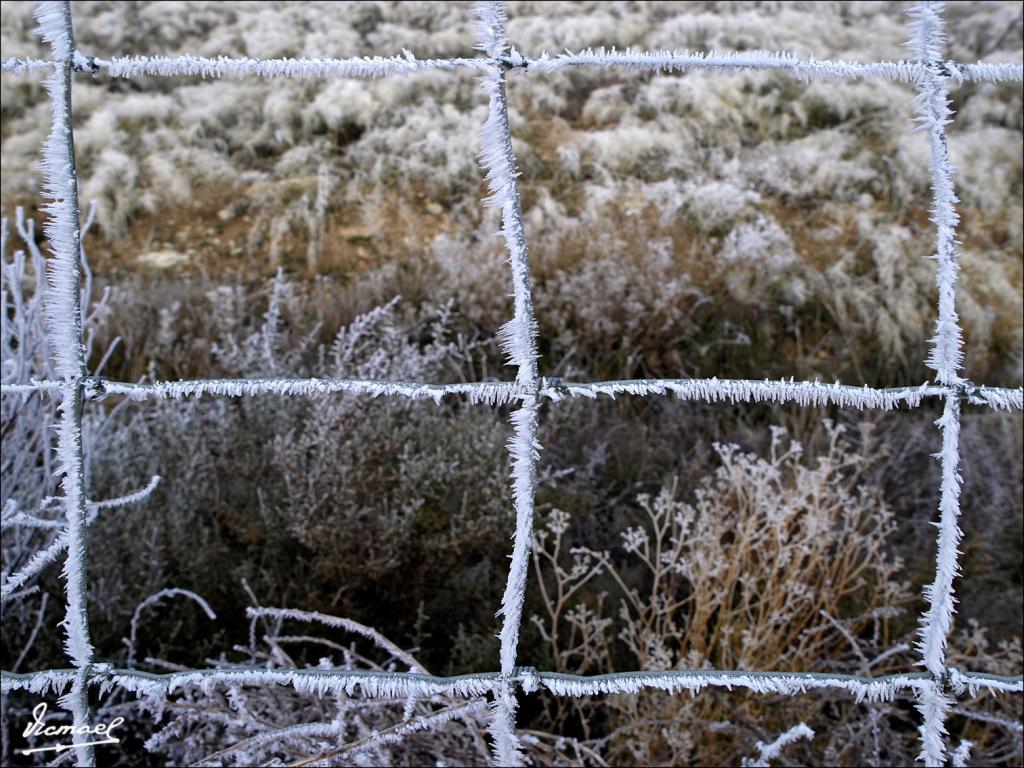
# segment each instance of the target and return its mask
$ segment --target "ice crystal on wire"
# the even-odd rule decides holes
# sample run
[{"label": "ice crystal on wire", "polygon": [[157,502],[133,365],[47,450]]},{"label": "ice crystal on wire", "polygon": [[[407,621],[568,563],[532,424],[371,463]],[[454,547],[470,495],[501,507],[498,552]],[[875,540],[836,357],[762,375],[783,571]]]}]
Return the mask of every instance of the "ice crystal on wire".
[{"label": "ice crystal on wire", "polygon": [[[0,605],[6,604],[21,588],[68,550],[70,535],[67,531],[62,531],[48,546],[35,552],[21,568],[5,576],[0,586]],[[91,525],[101,510],[138,503],[147,499],[157,486],[160,480],[160,476],[153,476],[145,488],[122,497],[96,502],[87,503],[88,514],[85,520],[85,526]]]},{"label": "ice crystal on wire", "polygon": [[913,37],[908,44],[928,70],[918,83],[917,112],[921,128],[928,132],[931,148],[932,193],[931,218],[936,227],[937,284],[939,292],[939,310],[928,365],[937,371],[939,382],[955,384],[963,360],[962,335],[955,306],[957,276],[959,271],[956,230],[960,219],[954,207],[958,201],[952,179],[954,169],[950,161],[946,126],[953,120],[949,102],[947,80],[942,71],[941,60],[946,39],[941,14],[944,4],[940,2],[920,2],[910,12]]},{"label": "ice crystal on wire", "polygon": [[[51,101],[51,129],[42,149],[43,194],[49,201],[44,207],[47,217],[44,230],[52,256],[48,263],[48,288],[46,296],[46,307],[51,349],[57,374],[67,380],[82,375],[84,366],[79,315],[79,258],[80,236],[74,159],[71,153],[70,86],[63,66],[58,64],[46,81],[46,89]],[[65,27],[64,4],[59,2],[40,3],[36,16],[40,23],[40,31],[51,44],[55,56],[59,59],[69,56],[70,44]]]},{"label": "ice crystal on wire", "polygon": [[[524,224],[517,181],[518,175],[512,145],[504,74],[495,61],[509,48],[505,33],[506,12],[504,3],[491,2],[480,5],[474,11],[478,45],[494,62],[481,79],[489,99],[488,116],[481,130],[481,159],[491,194],[484,203],[502,210],[502,234],[508,251],[514,294],[514,317],[500,330],[500,343],[510,362],[518,367],[516,382],[527,390],[518,409],[510,415],[514,433],[509,442],[509,452],[512,458],[513,497],[516,514],[516,525],[511,562],[499,613],[503,620],[500,636],[500,663],[502,676],[510,676],[514,670],[529,563],[529,552],[532,536],[538,443],[537,436],[539,404],[537,394],[540,384],[537,365],[536,334]],[[516,700],[511,684],[504,683],[495,688],[491,720],[495,761],[503,765],[520,765],[523,761],[522,749],[514,730]]]},{"label": "ice crystal on wire", "polygon": [[[57,466],[63,476],[62,485],[67,522],[67,554],[62,572],[66,582],[67,608],[62,625],[66,631],[65,650],[78,670],[71,690],[60,699],[60,704],[72,712],[76,728],[91,724],[86,676],[94,654],[88,631],[85,578],[86,558],[85,536],[86,516],[79,379],[85,374],[80,301],[80,257],[81,239],[71,120],[71,63],[73,47],[69,4],[61,2],[42,2],[35,11],[40,34],[50,45],[55,61],[45,87],[51,100],[51,130],[42,150],[43,193],[50,201],[43,207],[48,217],[44,229],[53,257],[49,262],[45,308],[55,373],[64,379],[57,429]],[[87,746],[75,749],[79,765],[93,764],[92,748]]]},{"label": "ice crystal on wire", "polygon": [[946,401],[943,414],[936,423],[942,432],[942,450],[937,456],[942,462],[938,532],[938,546],[935,581],[924,590],[929,606],[923,618],[918,646],[923,656],[924,665],[933,675],[942,675],[946,669],[945,650],[956,602],[953,592],[952,582],[960,573],[958,560],[961,531],[958,524],[959,513],[959,496],[962,479],[958,470],[959,458],[960,405],[956,398],[950,396]]},{"label": "ice crystal on wire", "polygon": [[116,57],[110,60],[96,60],[95,65],[113,77],[137,77],[141,75],[176,76],[199,76],[205,78],[234,77],[288,78],[307,79],[336,77],[353,78],[374,78],[412,75],[419,72],[438,69],[448,70],[463,67],[476,68],[480,65],[473,59],[418,59],[407,51],[407,55],[388,57],[377,56],[346,59],[262,59],[218,57],[214,58],[189,55],[174,57]]},{"label": "ice crystal on wire", "polygon": [[35,18],[38,23],[37,33],[50,45],[54,60],[63,61],[72,56],[72,44],[65,14],[67,7],[66,3],[58,1],[48,0],[38,3],[34,13]]},{"label": "ice crystal on wire", "polygon": [[[948,97],[947,78],[943,76],[941,61],[946,40],[942,18],[943,2],[920,2],[910,11],[912,38],[908,44],[928,70],[919,83],[918,113],[922,128],[928,131],[931,149],[932,193],[931,218],[936,227],[937,284],[939,295],[938,319],[927,364],[937,371],[939,382],[956,385],[960,380],[958,372],[963,361],[962,336],[955,305],[958,264],[956,229],[959,219],[954,206],[958,201],[954,190],[946,127],[953,120]],[[924,591],[928,606],[922,618],[918,647],[923,657],[923,664],[934,677],[932,684],[919,692],[918,708],[924,718],[921,727],[922,751],[919,758],[929,765],[942,765],[945,761],[945,722],[952,703],[945,691],[946,645],[955,607],[953,580],[959,574],[958,549],[962,533],[958,525],[961,478],[958,469],[959,459],[960,403],[956,393],[946,397],[943,415],[936,423],[942,432],[942,449],[938,456],[942,464],[935,580]]]},{"label": "ice crystal on wire", "polygon": [[484,52],[493,59],[497,59],[503,55],[508,47],[508,43],[505,37],[505,27],[507,20],[507,14],[504,2],[482,2],[472,10],[477,40],[476,48]]}]

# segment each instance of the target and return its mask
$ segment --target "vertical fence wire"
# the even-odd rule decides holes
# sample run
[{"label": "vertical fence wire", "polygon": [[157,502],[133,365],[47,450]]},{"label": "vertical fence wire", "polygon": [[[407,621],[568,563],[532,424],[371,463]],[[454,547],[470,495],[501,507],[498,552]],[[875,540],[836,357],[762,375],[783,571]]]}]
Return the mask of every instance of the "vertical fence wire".
[{"label": "vertical fence wire", "polygon": [[533,306],[527,244],[517,178],[518,174],[511,136],[505,78],[509,45],[505,36],[506,12],[504,2],[491,2],[479,5],[474,11],[479,47],[490,59],[490,66],[481,79],[489,100],[488,115],[481,132],[481,159],[487,173],[490,195],[485,204],[501,208],[502,234],[507,248],[513,285],[514,315],[499,331],[500,343],[510,363],[517,366],[516,382],[524,389],[519,406],[511,415],[513,430],[508,446],[512,463],[512,492],[516,523],[510,567],[499,613],[504,618],[500,634],[500,663],[501,681],[496,688],[491,732],[494,738],[494,757],[498,765],[523,765],[522,747],[515,733],[515,685],[511,680],[515,667],[532,540],[538,452],[539,388],[536,336],[537,330]]},{"label": "vertical fence wire", "polygon": [[[924,1],[910,11],[912,37],[908,45],[927,70],[919,82],[918,107],[919,123],[929,136],[932,202],[930,214],[936,229],[936,280],[938,292],[938,315],[931,349],[927,362],[937,373],[938,382],[952,386],[960,384],[959,370],[963,360],[962,335],[955,306],[958,265],[956,229],[959,220],[946,127],[952,120],[943,56],[946,39],[942,14],[944,3]],[[919,758],[929,766],[942,766],[946,760],[946,722],[952,702],[948,695],[947,640],[955,607],[953,580],[959,573],[958,554],[962,532],[959,527],[961,478],[958,468],[959,460],[960,407],[959,394],[946,394],[942,416],[936,422],[942,436],[942,446],[938,457],[941,463],[941,478],[935,578],[924,590],[927,606],[922,616],[918,647],[922,654],[923,664],[932,676],[931,685],[922,688],[918,695],[918,708],[923,718],[920,728],[922,748]]]},{"label": "vertical fence wire", "polygon": [[[75,50],[70,2],[40,2],[35,14],[42,37],[50,44],[54,56],[53,71],[45,84],[52,106],[51,130],[43,149],[42,162],[47,219],[44,229],[53,258],[47,261],[46,314],[54,370],[62,380],[57,430],[57,454],[66,519],[68,547],[63,569],[67,606],[63,624],[66,634],[65,649],[77,672],[69,691],[60,701],[71,713],[76,733],[84,733],[93,723],[88,693],[89,673],[94,654],[89,632],[86,579],[87,556],[86,541],[87,510],[82,435],[83,380],[86,373],[81,314],[81,244],[80,215],[72,117],[72,85]],[[77,765],[90,767],[96,761],[92,746],[75,747]]]}]

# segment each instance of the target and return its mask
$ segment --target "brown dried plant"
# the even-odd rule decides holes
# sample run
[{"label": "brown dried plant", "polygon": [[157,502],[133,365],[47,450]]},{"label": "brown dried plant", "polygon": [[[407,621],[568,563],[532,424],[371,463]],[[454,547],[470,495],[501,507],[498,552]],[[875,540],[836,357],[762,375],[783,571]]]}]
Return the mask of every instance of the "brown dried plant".
[{"label": "brown dried plant", "polygon": [[[534,564],[547,615],[532,617],[559,671],[590,674],[625,669],[661,670],[690,668],[887,673],[910,658],[893,620],[910,600],[910,586],[901,580],[901,563],[885,546],[896,525],[878,489],[859,482],[877,453],[866,427],[856,450],[840,425],[826,424],[827,443],[813,464],[804,460],[802,446],[775,427],[767,458],[716,443],[720,466],[700,483],[691,502],[680,500],[675,480],[653,497],[645,494],[636,499],[644,519],[621,533],[623,556],[573,547],[564,561],[569,518],[555,509],[535,538]],[[748,701],[746,697],[705,693],[693,698],[656,693],[639,696],[613,696],[604,701],[549,701],[546,715],[557,729],[580,728],[592,740],[597,710],[607,708],[610,719],[599,742],[614,760],[643,764],[731,764],[750,751],[750,744],[801,719],[813,727],[825,719],[862,720],[835,745],[837,728],[824,728],[813,746],[850,761],[903,752],[902,737],[879,744],[878,714],[900,718],[897,705],[863,705],[811,694],[780,707]],[[608,585],[619,597],[615,615],[608,592],[594,593],[595,585]],[[864,706],[875,713],[863,718]]]}]

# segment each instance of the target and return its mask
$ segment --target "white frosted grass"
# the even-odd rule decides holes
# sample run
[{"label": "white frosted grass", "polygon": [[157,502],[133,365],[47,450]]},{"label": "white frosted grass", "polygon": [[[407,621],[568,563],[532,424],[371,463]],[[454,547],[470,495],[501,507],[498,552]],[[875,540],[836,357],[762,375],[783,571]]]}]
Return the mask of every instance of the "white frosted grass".
[{"label": "white frosted grass", "polygon": [[216,620],[216,614],[204,598],[191,590],[179,588],[168,588],[157,591],[138,604],[132,616],[130,627],[130,634],[127,643],[128,650],[127,663],[129,668],[134,667],[138,624],[143,611],[170,597],[187,597],[199,605],[210,620]]},{"label": "white frosted grass", "polygon": [[784,732],[773,741],[767,744],[760,741],[756,742],[755,746],[759,754],[756,760],[744,760],[743,765],[752,768],[768,768],[770,761],[779,757],[783,749],[791,744],[804,739],[813,739],[816,733],[804,723],[800,723]]},{"label": "white frosted grass", "polygon": [[[235,765],[247,764],[252,765],[258,764],[251,750],[268,745],[302,739],[316,739],[322,742],[326,739],[336,740],[341,729],[341,723],[334,722],[322,722],[302,723],[281,728],[272,728],[249,737],[207,756],[192,764],[196,768],[208,766],[226,765],[221,761],[226,755],[231,755]],[[154,747],[149,751],[155,751],[156,744],[151,745],[147,744],[147,748]],[[316,765],[316,762],[308,763],[304,762],[303,765]]]},{"label": "white frosted grass", "polygon": [[[351,759],[380,747],[401,742],[407,736],[414,733],[435,731],[455,720],[473,717],[484,712],[487,706],[484,701],[478,700],[463,704],[450,706],[430,713],[416,716],[389,728],[379,731],[357,742],[332,751],[332,756],[339,754],[345,755],[346,759]],[[318,764],[327,765],[331,764],[326,762]]]},{"label": "white frosted grass", "polygon": [[959,707],[955,707],[950,710],[951,714],[1006,729],[1017,734],[1024,734],[1024,724],[982,712],[977,712]]},{"label": "white frosted grass", "polygon": [[0,586],[0,605],[5,605],[17,595],[21,588],[30,580],[56,561],[67,551],[69,538],[66,531],[56,537],[49,545],[33,554],[21,568],[8,576]]},{"label": "white frosted grass", "polygon": [[315,623],[344,630],[365,637],[409,667],[410,671],[425,674],[426,671],[415,658],[374,629],[349,619],[314,612],[290,609],[255,607],[248,607],[246,613],[250,619],[264,618],[283,619]]},{"label": "white frosted grass", "polygon": [[973,742],[964,740],[960,742],[956,749],[950,754],[950,764],[951,768],[964,768],[967,766],[973,744]]},{"label": "white frosted grass", "polygon": [[0,529],[5,530],[16,527],[36,528],[53,530],[63,528],[65,523],[59,520],[42,519],[19,510],[13,500],[9,499],[5,508]]},{"label": "white frosted grass", "polygon": [[153,475],[147,485],[139,490],[123,496],[98,502],[89,502],[90,511],[95,510],[97,511],[105,509],[120,507],[142,502],[150,496],[159,484],[161,480],[160,475]]},{"label": "white frosted grass", "polygon": [[[0,587],[0,605],[4,605],[16,596],[20,588],[54,562],[68,549],[70,534],[68,530],[64,530],[45,547],[37,551],[22,568],[6,577]],[[144,501],[155,489],[160,481],[160,476],[153,476],[145,488],[122,497],[98,502],[87,502],[88,514],[85,521],[86,526],[92,525],[100,510],[119,507]],[[48,521],[39,521],[47,523],[44,527],[52,527]],[[17,524],[16,518],[13,522]]]}]

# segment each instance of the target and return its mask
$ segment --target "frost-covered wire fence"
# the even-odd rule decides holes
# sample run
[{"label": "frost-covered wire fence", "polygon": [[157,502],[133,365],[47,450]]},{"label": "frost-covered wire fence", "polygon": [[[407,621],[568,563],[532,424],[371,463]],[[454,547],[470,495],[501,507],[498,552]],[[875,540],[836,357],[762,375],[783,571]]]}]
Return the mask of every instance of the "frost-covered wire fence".
[{"label": "frost-covered wire fence", "polygon": [[[52,128],[43,150],[49,259],[47,317],[54,378],[3,385],[4,396],[53,395],[59,402],[57,453],[66,518],[60,538],[2,584],[5,600],[64,552],[66,649],[73,669],[1,674],[3,691],[59,692],[77,727],[90,725],[89,687],[122,689],[140,695],[162,696],[182,686],[281,685],[317,695],[358,693],[365,697],[424,697],[442,693],[491,698],[489,718],[494,762],[505,766],[524,762],[515,726],[516,697],[540,691],[573,697],[654,689],[695,694],[710,686],[792,696],[821,688],[846,691],[858,700],[886,701],[903,691],[915,696],[921,716],[922,759],[927,765],[963,764],[970,745],[966,741],[949,751],[945,723],[959,695],[1024,692],[1024,679],[963,671],[947,665],[946,644],[954,608],[953,579],[958,574],[959,430],[962,405],[1021,410],[1023,390],[982,387],[960,376],[963,344],[955,306],[958,264],[955,197],[947,141],[949,87],[972,81],[1022,81],[1020,64],[945,61],[941,2],[921,2],[910,12],[913,60],[863,63],[803,59],[774,52],[726,53],[588,51],[527,59],[505,37],[506,10],[502,3],[486,3],[474,11],[481,57],[419,60],[409,51],[394,57],[266,60],[192,57],[93,57],[76,50],[69,2],[41,2],[36,13],[42,36],[52,48],[52,60],[4,60],[4,72],[50,71],[46,86],[52,102]],[[288,378],[151,382],[147,384],[109,381],[87,374],[82,334],[79,204],[74,156],[71,91],[75,71],[124,78],[144,75],[226,77],[387,77],[460,68],[479,71],[490,106],[481,134],[481,156],[491,193],[485,204],[500,208],[514,291],[514,317],[501,329],[500,344],[517,371],[515,381],[445,385],[414,382]],[[928,365],[936,371],[936,382],[914,387],[879,389],[817,382],[659,379],[578,383],[540,377],[527,247],[510,129],[506,91],[508,74],[528,75],[579,66],[619,67],[666,72],[705,70],[776,70],[806,81],[857,78],[906,82],[916,85],[919,121],[930,141],[939,312]],[[435,400],[459,395],[471,403],[519,405],[511,415],[512,500],[517,514],[511,563],[501,608],[499,672],[448,677],[428,675],[412,661],[409,672],[328,670],[214,669],[155,674],[94,663],[86,607],[86,529],[101,505],[87,501],[84,485],[81,421],[83,404],[112,394],[140,400],[208,395],[238,397],[263,393],[302,396],[348,393]],[[519,664],[517,649],[534,517],[539,416],[542,405],[570,398],[620,395],[674,395],[679,399],[737,403],[764,402],[890,410],[919,407],[928,397],[942,399],[941,493],[935,579],[924,591],[928,606],[921,620],[918,645],[925,671],[876,677],[755,670],[680,670],[577,676],[539,671]],[[793,739],[811,736],[801,724],[759,750],[764,761]],[[479,706],[471,704],[430,715],[440,724]],[[105,504],[138,502],[160,479],[155,477],[144,491]],[[90,746],[75,750],[80,766],[95,762]],[[4,524],[32,524],[33,516],[21,513]],[[400,728],[378,736],[397,741],[405,732]]]}]

